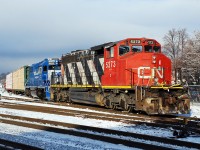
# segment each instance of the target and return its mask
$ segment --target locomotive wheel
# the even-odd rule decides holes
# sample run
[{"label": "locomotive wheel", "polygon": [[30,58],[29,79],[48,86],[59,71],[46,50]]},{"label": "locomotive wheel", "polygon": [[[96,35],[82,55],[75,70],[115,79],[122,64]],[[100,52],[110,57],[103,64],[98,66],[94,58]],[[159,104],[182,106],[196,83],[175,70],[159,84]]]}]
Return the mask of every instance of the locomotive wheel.
[{"label": "locomotive wheel", "polygon": [[65,99],[66,103],[72,103],[70,96],[68,95]]},{"label": "locomotive wheel", "polygon": [[111,104],[113,110],[116,110],[117,109],[117,105],[113,103],[112,102],[112,106]]},{"label": "locomotive wheel", "polygon": [[57,102],[58,100],[57,96],[58,95],[54,94],[53,99],[54,102]]},{"label": "locomotive wheel", "polygon": [[62,102],[63,100],[62,94],[61,96],[60,94],[58,101],[58,102]]},{"label": "locomotive wheel", "polygon": [[127,110],[128,112],[132,112],[133,108],[133,107],[129,105]]},{"label": "locomotive wheel", "polygon": [[25,94],[26,96],[31,97],[31,94],[30,89],[25,89]]},{"label": "locomotive wheel", "polygon": [[41,89],[37,89],[36,93],[39,98],[39,99],[43,100],[45,96],[44,97],[45,94],[43,90]]},{"label": "locomotive wheel", "polygon": [[110,100],[106,98],[105,103],[105,107],[108,108],[112,108],[112,106]]},{"label": "locomotive wheel", "polygon": [[124,111],[126,111],[131,112],[132,110],[132,106],[128,105],[126,101],[122,100],[121,101],[121,106]]}]

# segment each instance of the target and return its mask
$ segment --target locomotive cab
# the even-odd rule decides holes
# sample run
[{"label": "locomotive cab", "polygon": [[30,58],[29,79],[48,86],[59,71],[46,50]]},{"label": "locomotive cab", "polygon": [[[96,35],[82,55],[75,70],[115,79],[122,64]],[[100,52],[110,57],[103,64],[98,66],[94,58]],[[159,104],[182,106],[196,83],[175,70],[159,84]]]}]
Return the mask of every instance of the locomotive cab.
[{"label": "locomotive cab", "polygon": [[[121,41],[117,43],[113,43],[112,45],[105,47],[104,54],[104,75],[102,78],[102,84],[107,86],[112,85],[120,86],[147,85],[147,84],[152,85],[153,82],[167,82],[167,84],[170,84],[171,75],[167,75],[171,68],[171,61],[165,56],[161,52],[161,48],[160,44],[156,41],[151,39],[141,39],[128,39]],[[164,77],[164,67],[167,74]]]}]

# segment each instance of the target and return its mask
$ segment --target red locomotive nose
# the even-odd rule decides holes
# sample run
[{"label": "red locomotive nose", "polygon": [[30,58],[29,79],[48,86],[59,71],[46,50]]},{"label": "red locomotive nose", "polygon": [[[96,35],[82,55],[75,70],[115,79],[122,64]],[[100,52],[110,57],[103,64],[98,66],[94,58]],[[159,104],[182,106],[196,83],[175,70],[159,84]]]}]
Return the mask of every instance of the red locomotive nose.
[{"label": "red locomotive nose", "polygon": [[[148,86],[162,84],[170,84],[171,82],[171,60],[161,53],[136,53],[138,54],[130,55],[129,58],[126,58],[126,62],[127,60],[126,65],[128,65],[123,67],[127,68],[126,71],[127,80],[126,84],[130,84],[130,79],[132,79],[132,85],[143,86]],[[130,73],[130,72],[132,72],[132,77]]]}]

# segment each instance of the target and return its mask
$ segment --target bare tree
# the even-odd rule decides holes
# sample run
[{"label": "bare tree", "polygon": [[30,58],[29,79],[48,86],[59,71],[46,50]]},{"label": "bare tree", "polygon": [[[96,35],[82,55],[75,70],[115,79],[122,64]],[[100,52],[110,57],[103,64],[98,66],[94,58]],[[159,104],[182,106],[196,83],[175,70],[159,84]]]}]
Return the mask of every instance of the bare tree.
[{"label": "bare tree", "polygon": [[189,40],[188,41],[188,45],[187,43],[186,49],[184,54],[185,64],[189,67],[199,67],[200,63],[200,32],[195,32],[194,36]]},{"label": "bare tree", "polygon": [[196,53],[200,53],[200,31],[196,31],[195,34],[194,38],[192,39],[194,39],[194,43],[195,47],[194,48]]},{"label": "bare tree", "polygon": [[177,31],[178,33],[178,46],[179,48],[181,53],[181,57],[184,55],[185,49],[187,45],[188,40],[189,38],[188,37],[188,33],[187,35],[186,29],[181,29]]},{"label": "bare tree", "polygon": [[185,70],[185,72],[183,71],[185,78],[187,78],[188,82],[193,83],[195,83],[200,84],[200,32],[198,31],[197,30],[194,34],[194,35],[189,41],[188,39],[188,43],[185,49],[185,52],[183,56],[184,66],[181,67]]},{"label": "bare tree", "polygon": [[174,29],[169,30],[167,34],[165,35],[163,39],[164,39],[164,43],[163,50],[164,48],[164,53],[171,58],[173,65],[173,70],[175,70],[177,68],[181,68],[182,64],[183,64],[182,59],[183,61],[183,56],[185,51],[188,40],[188,35],[186,31],[186,29],[183,29],[177,30],[173,28]]}]

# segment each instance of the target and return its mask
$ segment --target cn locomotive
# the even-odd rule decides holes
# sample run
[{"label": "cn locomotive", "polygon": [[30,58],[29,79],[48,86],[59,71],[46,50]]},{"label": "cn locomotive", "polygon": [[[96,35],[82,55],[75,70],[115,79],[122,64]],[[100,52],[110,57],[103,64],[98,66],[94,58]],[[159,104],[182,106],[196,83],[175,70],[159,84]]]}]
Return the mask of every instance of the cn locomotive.
[{"label": "cn locomotive", "polygon": [[70,53],[66,54],[61,57],[61,74],[60,76],[52,74],[51,81],[51,95],[50,99],[56,101],[63,101],[81,103],[103,106],[108,108],[117,109],[121,109],[127,111],[133,110],[146,112],[148,114],[175,114],[179,113],[186,114],[190,112],[190,100],[185,87],[180,85],[172,85],[171,77],[172,73],[171,63],[170,59],[161,52],[161,46],[155,39],[139,38],[128,38],[120,41],[106,43],[89,48],[91,49],[73,51]]}]

